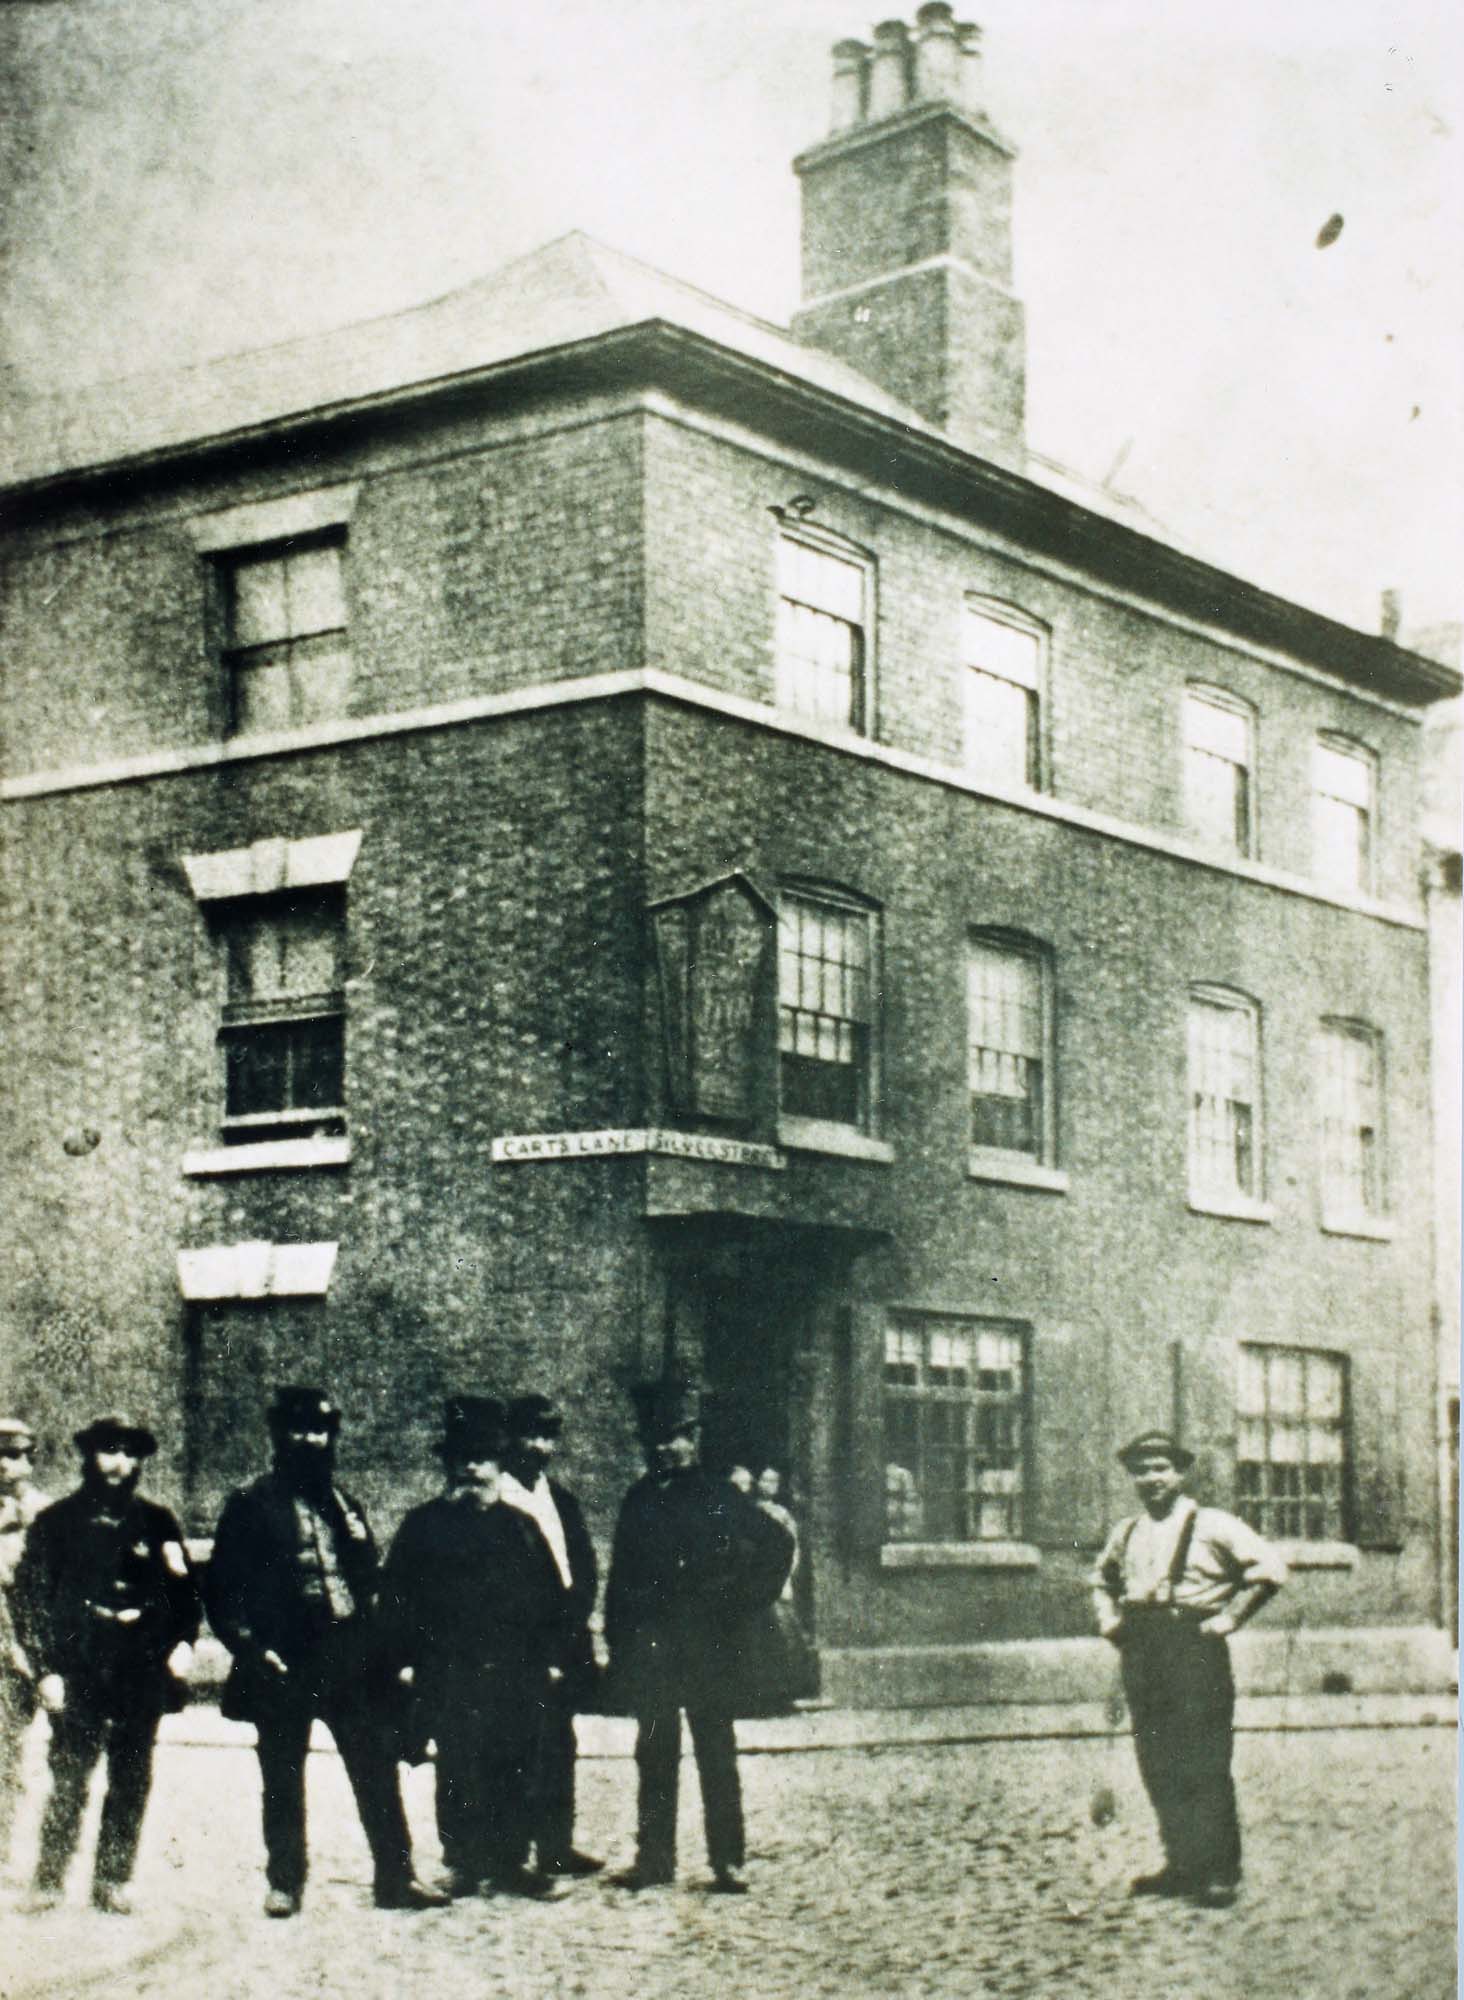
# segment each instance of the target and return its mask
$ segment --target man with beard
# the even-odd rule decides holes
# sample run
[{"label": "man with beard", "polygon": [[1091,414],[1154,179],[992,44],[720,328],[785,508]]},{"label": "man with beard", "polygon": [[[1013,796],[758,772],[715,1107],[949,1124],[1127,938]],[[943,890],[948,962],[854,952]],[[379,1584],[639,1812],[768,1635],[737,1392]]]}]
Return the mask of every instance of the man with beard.
[{"label": "man with beard", "polygon": [[707,1849],[716,1891],[744,1894],[745,1838],[734,1723],[741,1697],[739,1677],[754,1664],[756,1615],[774,1603],[792,1566],[793,1538],[726,1479],[711,1480],[698,1464],[699,1400],[694,1389],[680,1382],[641,1384],[633,1394],[650,1469],[623,1501],[613,1549],[605,1617],[613,1686],[637,1718],[638,1838],[636,1865],[611,1879],[620,1887],[639,1891],[674,1880],[681,1710],[686,1710],[701,1787]]},{"label": "man with beard", "polygon": [[598,1872],[603,1862],[573,1847],[576,1742],[573,1716],[593,1693],[596,1665],[589,1621],[596,1599],[598,1565],[580,1505],[571,1492],[548,1475],[563,1429],[563,1414],[551,1397],[532,1392],[511,1401],[506,1415],[507,1441],[502,1471],[501,1498],[534,1521],[549,1548],[561,1588],[559,1639],[540,1734],[538,1765],[533,1791],[534,1833],[539,1871],[550,1876],[585,1876]]},{"label": "man with beard", "polygon": [[499,1498],[505,1408],[496,1399],[464,1396],[446,1402],[441,1450],[446,1473],[446,1491],[405,1516],[386,1565],[382,1592],[394,1658],[411,1670],[425,1728],[435,1741],[438,1828],[454,1894],[502,1893],[555,1901],[567,1892],[560,1883],[526,1865],[532,1836],[531,1793],[544,1708],[560,1643],[563,1588],[545,1537],[531,1519]]},{"label": "man with beard", "polygon": [[36,1440],[29,1427],[17,1419],[0,1419],[0,1869],[5,1865],[19,1793],[24,1734],[36,1708],[35,1677],[16,1633],[11,1605],[13,1583],[30,1525],[50,1501],[30,1480]]},{"label": "man with beard", "polygon": [[115,1915],[131,1912],[128,1890],[150,1787],[154,1743],[161,1715],[182,1705],[181,1675],[187,1671],[199,1620],[198,1599],[175,1516],[137,1493],[143,1464],[158,1448],[152,1432],[121,1414],[95,1420],[74,1436],[83,1460],[82,1485],[35,1518],[16,1572],[13,1601],[18,1635],[36,1675],[40,1702],[49,1717],[51,1789],[43,1818],[30,1907],[50,1909],[61,1901],[65,1874],[76,1848],[92,1770],[105,1751],[108,1776],[90,1894],[94,1907]]},{"label": "man with beard", "polygon": [[267,1415],[273,1446],[272,1470],[229,1497],[218,1525],[206,1589],[209,1620],[234,1657],[221,1712],[256,1724],[268,1882],[265,1912],[282,1919],[298,1912],[306,1880],[305,1767],[312,1721],[318,1717],[329,1726],[350,1782],[373,1860],[375,1901],[380,1908],[415,1910],[442,1905],[446,1898],[415,1879],[387,1710],[394,1692],[377,1625],[378,1556],[365,1513],[334,1481],[334,1455],[341,1414],[318,1387],[279,1387]]}]

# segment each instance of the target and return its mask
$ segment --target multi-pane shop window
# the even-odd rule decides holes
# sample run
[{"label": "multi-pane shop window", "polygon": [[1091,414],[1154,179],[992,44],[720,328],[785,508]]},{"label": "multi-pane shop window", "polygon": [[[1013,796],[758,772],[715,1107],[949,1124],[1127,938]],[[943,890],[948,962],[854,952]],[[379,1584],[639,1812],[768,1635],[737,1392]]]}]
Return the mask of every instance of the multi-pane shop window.
[{"label": "multi-pane shop window", "polygon": [[779,905],[779,1006],[780,1110],[786,1115],[870,1130],[873,1086],[873,918],[870,912],[854,905],[785,890]]},{"label": "multi-pane shop window", "polygon": [[1245,705],[1217,690],[1189,689],[1184,696],[1184,797],[1187,826],[1196,839],[1212,849],[1242,856],[1250,853],[1252,841],[1252,717]]},{"label": "multi-pane shop window", "polygon": [[319,891],[241,901],[224,917],[228,996],[221,1035],[225,1061],[226,1131],[231,1138],[257,1138],[268,1127],[325,1131],[341,1129],[344,1095],[343,899],[339,891]]},{"label": "multi-pane shop window", "polygon": [[979,938],[969,944],[967,969],[968,1059],[972,1146],[1044,1159],[1048,1152],[1049,1080],[1045,963],[1039,947],[1028,943]]},{"label": "multi-pane shop window", "polygon": [[964,766],[973,777],[1005,786],[1036,786],[1039,782],[1039,713],[1043,639],[1037,627],[996,615],[968,602],[963,614]]},{"label": "multi-pane shop window", "polygon": [[347,640],[343,540],[334,538],[280,545],[233,554],[221,562],[226,663],[229,673],[233,731],[240,733],[285,730],[343,714],[347,706],[351,668]]},{"label": "multi-pane shop window", "polygon": [[891,1542],[963,1542],[1019,1540],[1023,1533],[1026,1340],[1022,1329],[1006,1324],[941,1316],[907,1316],[893,1321],[886,1329],[883,1408],[887,1540]]},{"label": "multi-pane shop window", "polygon": [[1313,746],[1313,824],[1315,873],[1328,887],[1347,892],[1365,892],[1371,887],[1375,781],[1375,767],[1372,755],[1360,746],[1335,738],[1320,738]]},{"label": "multi-pane shop window", "polygon": [[1357,1022],[1324,1023],[1319,1038],[1324,1214],[1336,1217],[1376,1215],[1384,1208],[1380,1043],[1375,1031]]},{"label": "multi-pane shop window", "polygon": [[1204,989],[1191,993],[1188,1018],[1189,1120],[1189,1173],[1191,1194],[1201,1200],[1221,1202],[1258,1199],[1260,1192],[1260,1099],[1258,1069],[1258,1018],[1253,1002],[1220,989]]},{"label": "multi-pane shop window", "polygon": [[817,721],[857,730],[865,728],[866,631],[869,570],[865,562],[820,546],[811,541],[785,534],[778,539],[778,614],[775,669],[775,697],[779,707]]},{"label": "multi-pane shop window", "polygon": [[1346,1540],[1346,1365],[1342,1355],[1306,1349],[1243,1344],[1239,1356],[1237,1468],[1237,1510],[1262,1534],[1281,1539],[1335,1541]]}]

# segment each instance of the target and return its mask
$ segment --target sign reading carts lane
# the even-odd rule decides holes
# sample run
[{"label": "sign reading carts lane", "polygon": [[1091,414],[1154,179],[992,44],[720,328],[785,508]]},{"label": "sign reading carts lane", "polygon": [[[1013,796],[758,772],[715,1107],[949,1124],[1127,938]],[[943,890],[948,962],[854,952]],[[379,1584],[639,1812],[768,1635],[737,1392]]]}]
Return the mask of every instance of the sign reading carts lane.
[{"label": "sign reading carts lane", "polygon": [[775,1147],[734,1139],[654,1128],[570,1132],[502,1135],[493,1140],[491,1154],[493,1164],[513,1164],[569,1159],[651,1154],[782,1171],[787,1157]]}]

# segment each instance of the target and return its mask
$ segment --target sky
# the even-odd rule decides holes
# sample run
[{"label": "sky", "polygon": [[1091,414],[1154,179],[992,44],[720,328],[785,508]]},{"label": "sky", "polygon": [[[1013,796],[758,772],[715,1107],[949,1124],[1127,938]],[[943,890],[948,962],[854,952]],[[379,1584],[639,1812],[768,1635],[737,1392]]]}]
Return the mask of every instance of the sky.
[{"label": "sky", "polygon": [[[790,159],[827,130],[831,42],[874,25],[850,0],[512,0],[0,0],[0,390],[17,398],[238,351],[421,303],[575,227],[764,316],[785,322],[798,300],[798,195]],[[1362,627],[1376,627],[1382,589],[1401,591],[1405,635],[1464,617],[1464,158],[1464,10],[1448,0],[980,0],[988,113],[1017,148],[1016,286],[1027,307],[1029,444],[1140,502],[1186,544],[1242,575]]]}]

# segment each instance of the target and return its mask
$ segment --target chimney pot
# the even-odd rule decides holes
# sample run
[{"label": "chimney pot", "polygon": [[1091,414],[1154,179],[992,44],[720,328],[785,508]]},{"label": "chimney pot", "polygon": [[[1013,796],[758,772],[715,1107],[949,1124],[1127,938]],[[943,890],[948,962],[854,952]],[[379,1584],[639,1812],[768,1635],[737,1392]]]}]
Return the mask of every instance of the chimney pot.
[{"label": "chimney pot", "polygon": [[914,97],[920,101],[958,101],[960,97],[960,74],[963,61],[951,7],[946,0],[929,0],[918,9],[914,70]]},{"label": "chimney pot", "polygon": [[1381,637],[1396,642],[1402,622],[1402,604],[1401,591],[1390,588],[1383,590],[1381,597],[1380,626]]},{"label": "chimney pot", "polygon": [[859,125],[865,117],[868,91],[869,48],[858,39],[845,39],[835,44],[832,51],[834,64],[833,75],[832,131],[837,132]]},{"label": "chimney pot", "polygon": [[963,109],[973,116],[979,115],[982,109],[981,28],[975,22],[959,22],[954,26],[960,57],[957,67],[957,98]]},{"label": "chimney pot", "polygon": [[882,22],[873,29],[874,46],[869,75],[868,115],[871,121],[891,116],[903,110],[909,101],[910,50],[908,32],[904,22],[896,19]]}]

